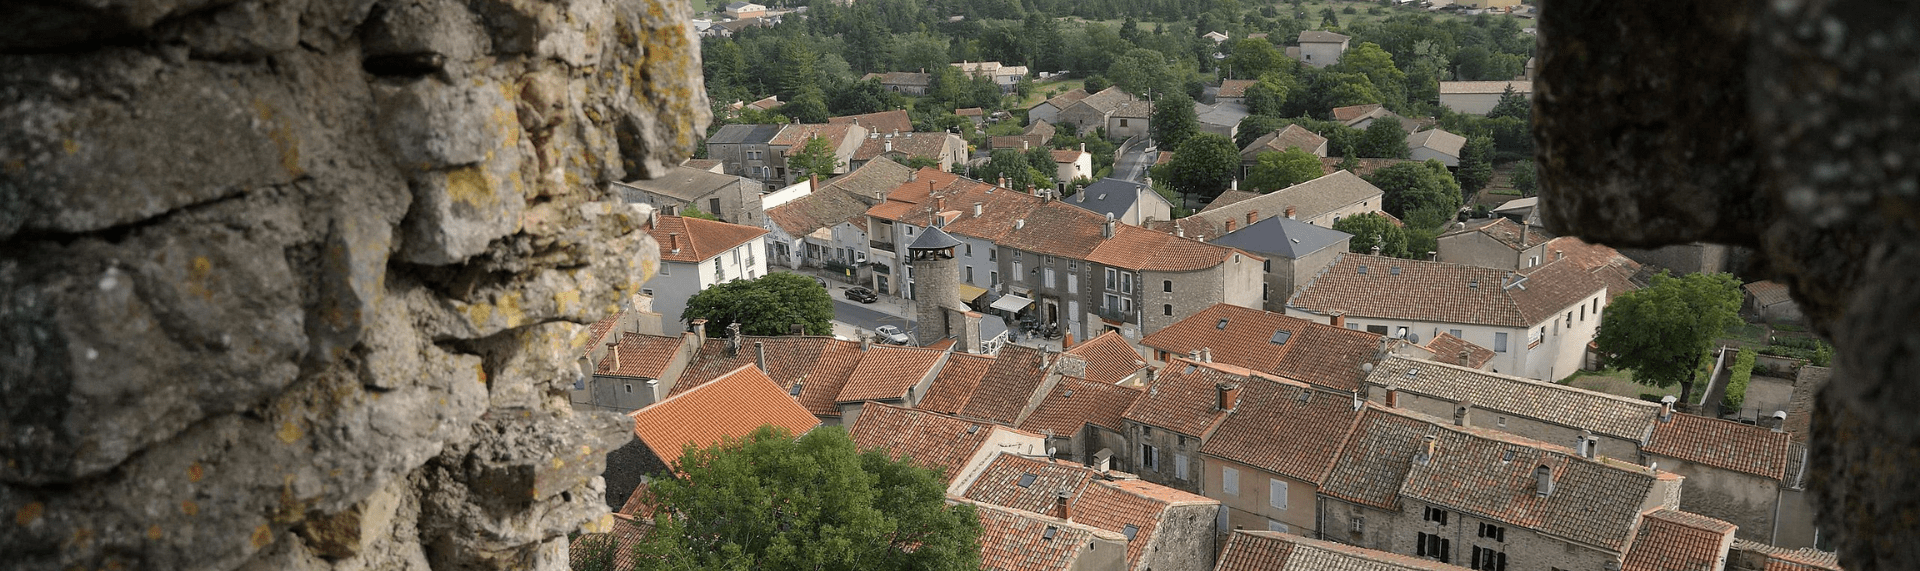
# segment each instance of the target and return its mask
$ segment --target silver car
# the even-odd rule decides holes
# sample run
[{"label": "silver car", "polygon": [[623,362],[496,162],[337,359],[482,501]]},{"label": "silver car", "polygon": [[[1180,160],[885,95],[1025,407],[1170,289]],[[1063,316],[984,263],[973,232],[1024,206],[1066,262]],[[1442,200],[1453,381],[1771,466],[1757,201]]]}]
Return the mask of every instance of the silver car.
[{"label": "silver car", "polygon": [[908,336],[902,331],[900,327],[893,325],[883,325],[876,328],[874,331],[888,342],[899,345],[906,345],[910,342]]}]

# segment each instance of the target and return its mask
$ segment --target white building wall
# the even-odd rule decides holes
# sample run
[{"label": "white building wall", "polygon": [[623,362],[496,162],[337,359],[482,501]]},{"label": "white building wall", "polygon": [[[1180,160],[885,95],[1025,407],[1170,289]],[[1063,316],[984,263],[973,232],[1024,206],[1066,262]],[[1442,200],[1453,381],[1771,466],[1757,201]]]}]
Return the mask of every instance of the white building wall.
[{"label": "white building wall", "polygon": [[1502,93],[1482,93],[1448,94],[1444,93],[1439,95],[1440,104],[1459,113],[1479,115],[1484,115],[1490,112],[1497,104]]},{"label": "white building wall", "polygon": [[[1385,327],[1386,335],[1399,337],[1403,326],[1424,343],[1440,333],[1453,333],[1467,341],[1495,351],[1495,356],[1486,366],[1491,371],[1551,382],[1564,378],[1579,369],[1587,346],[1597,331],[1599,317],[1595,304],[1604,311],[1604,290],[1564,309],[1529,328],[1504,327],[1437,322],[1370,318],[1350,315],[1346,317],[1346,328],[1366,331],[1371,326]],[[1326,323],[1326,316],[1289,307],[1286,315]],[[1501,351],[1496,336],[1504,332],[1507,337],[1505,351]],[[1529,348],[1534,335],[1539,335],[1540,343]],[[1570,323],[1567,317],[1570,312],[1573,316]]]},{"label": "white building wall", "polygon": [[1299,47],[1303,62],[1318,68],[1323,68],[1337,63],[1347,46],[1345,42],[1337,43],[1309,42],[1302,43]]}]

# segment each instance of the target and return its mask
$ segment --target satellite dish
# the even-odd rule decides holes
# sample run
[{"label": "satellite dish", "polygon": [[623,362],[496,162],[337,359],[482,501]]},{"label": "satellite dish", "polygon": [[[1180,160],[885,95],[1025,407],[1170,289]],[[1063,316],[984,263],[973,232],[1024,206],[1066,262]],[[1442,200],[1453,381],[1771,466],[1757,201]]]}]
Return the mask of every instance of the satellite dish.
[{"label": "satellite dish", "polygon": [[1420,341],[1420,336],[1417,335],[1417,333],[1409,333],[1405,339],[1411,343],[1418,344]]}]

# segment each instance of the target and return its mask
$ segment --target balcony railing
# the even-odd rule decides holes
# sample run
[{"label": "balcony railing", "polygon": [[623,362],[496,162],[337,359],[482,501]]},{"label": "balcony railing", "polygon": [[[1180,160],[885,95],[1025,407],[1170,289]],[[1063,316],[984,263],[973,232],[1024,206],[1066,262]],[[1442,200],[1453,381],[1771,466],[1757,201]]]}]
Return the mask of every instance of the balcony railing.
[{"label": "balcony railing", "polygon": [[1116,322],[1135,322],[1134,316],[1134,312],[1123,312],[1118,309],[1103,307],[1095,307],[1095,314],[1106,320]]},{"label": "balcony railing", "polygon": [[895,251],[894,243],[892,242],[876,240],[871,240],[870,243],[871,248],[884,251],[891,252]]}]

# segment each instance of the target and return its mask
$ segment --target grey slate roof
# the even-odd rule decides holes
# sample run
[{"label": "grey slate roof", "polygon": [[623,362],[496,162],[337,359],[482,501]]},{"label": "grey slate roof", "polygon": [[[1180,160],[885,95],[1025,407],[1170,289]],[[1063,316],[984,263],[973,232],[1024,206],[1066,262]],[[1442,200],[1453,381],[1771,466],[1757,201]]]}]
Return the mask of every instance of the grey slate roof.
[{"label": "grey slate roof", "polygon": [[1275,215],[1259,222],[1236,230],[1212,241],[1217,245],[1233,247],[1263,255],[1294,259],[1313,253],[1352,237],[1350,234]]},{"label": "grey slate roof", "polygon": [[1251,114],[1247,106],[1241,103],[1233,102],[1224,102],[1213,105],[1195,103],[1195,111],[1199,122],[1203,124],[1229,126],[1235,126]]},{"label": "grey slate roof", "polygon": [[1283,214],[1288,206],[1296,207],[1296,219],[1309,220],[1343,207],[1362,201],[1370,201],[1376,209],[1383,191],[1348,171],[1337,171],[1332,174],[1213,210],[1204,211],[1189,218],[1204,220],[1216,230],[1209,235],[1223,235],[1226,220],[1244,221],[1249,211],[1258,211],[1258,214],[1275,215]]},{"label": "grey slate roof", "polygon": [[1110,178],[1104,178],[1086,187],[1074,195],[1066,198],[1062,202],[1102,215],[1111,214],[1118,217],[1124,214],[1139,201],[1139,190],[1145,184]]},{"label": "grey slate roof", "polygon": [[1470,402],[1475,407],[1593,431],[1598,434],[1644,443],[1652,431],[1661,408],[1659,404],[1561,385],[1472,369],[1445,363],[1390,356],[1373,369],[1365,383],[1378,386],[1392,386],[1396,389],[1456,402]]},{"label": "grey slate roof", "polygon": [[691,201],[722,187],[742,181],[741,177],[682,166],[677,166],[658,178],[631,181],[618,184],[684,201]]},{"label": "grey slate roof", "polygon": [[958,247],[962,243],[937,227],[929,227],[913,242],[907,247],[911,249],[944,249]]},{"label": "grey slate roof", "polygon": [[1460,157],[1462,150],[1467,140],[1462,136],[1438,129],[1430,129],[1425,131],[1407,135],[1406,142],[1409,148],[1425,147],[1455,157]]},{"label": "grey slate roof", "polygon": [[763,144],[771,140],[780,130],[782,125],[733,124],[724,126],[711,137],[707,138],[707,143],[732,144]]}]

